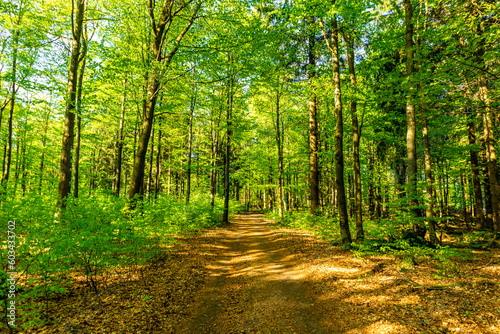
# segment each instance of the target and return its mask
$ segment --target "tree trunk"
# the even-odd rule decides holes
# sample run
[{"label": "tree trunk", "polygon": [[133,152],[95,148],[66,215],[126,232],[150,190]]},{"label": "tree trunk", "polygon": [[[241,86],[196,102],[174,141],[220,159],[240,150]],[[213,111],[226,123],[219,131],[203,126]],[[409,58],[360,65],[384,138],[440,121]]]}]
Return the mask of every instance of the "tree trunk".
[{"label": "tree trunk", "polygon": [[151,193],[151,188],[153,177],[153,173],[152,175],[153,170],[154,154],[154,128],[154,119],[153,121],[153,125],[151,135],[152,141],[151,139],[150,156],[149,163],[148,178],[147,189],[148,199]]},{"label": "tree trunk", "polygon": [[47,131],[49,123],[50,117],[50,111],[47,112],[47,117],[45,121],[42,136],[42,141],[41,139],[42,145],[42,150],[39,171],[40,171],[39,182],[39,194],[41,195],[42,191],[44,172],[45,154],[45,150],[47,139]]},{"label": "tree trunk", "polygon": [[428,133],[427,118],[424,118],[422,132],[423,132],[424,154],[424,161],[426,184],[426,193],[427,205],[425,213],[428,227],[429,231],[429,236],[430,242],[434,245],[436,245],[438,241],[435,231],[434,212],[433,213],[435,201],[434,180],[432,173],[431,157],[429,143]]},{"label": "tree trunk", "polygon": [[[154,41],[151,46],[152,51],[155,62],[159,65],[149,72],[148,79],[146,98],[143,105],[143,116],[137,148],[133,165],[128,194],[128,199],[133,200],[136,195],[140,196],[143,191],[144,176],[144,172],[146,160],[146,155],[153,122],[154,111],[160,88],[160,67],[163,72],[167,70],[174,56],[178,50],[179,44],[192,25],[201,6],[201,2],[197,3],[190,16],[188,21],[182,30],[173,42],[173,46],[169,53],[165,54],[164,45],[165,37],[168,33],[175,16],[179,15],[186,6],[174,9],[170,7],[174,5],[168,1],[164,2],[160,17],[157,23],[154,16],[154,7],[153,0],[149,0],[148,8],[150,17],[151,26],[154,37]],[[132,209],[135,205],[132,201],[130,205]]]},{"label": "tree trunk", "polygon": [[234,75],[232,67],[233,59],[232,55],[228,55],[228,61],[230,65],[230,71],[231,71],[228,83],[227,107],[226,114],[226,123],[227,127],[226,142],[225,152],[224,185],[224,200],[223,215],[222,222],[227,224],[229,221],[229,208],[230,186],[230,155],[231,149],[232,127],[232,121],[233,95],[233,91]]},{"label": "tree trunk", "polygon": [[76,104],[77,118],[76,125],[77,129],[75,150],[74,169],[73,192],[73,196],[78,199],[79,181],[79,169],[81,141],[81,126],[82,104],[82,95],[84,72],[86,64],[86,42],[84,41],[83,49],[81,57],[80,56],[81,67],[78,74],[77,87],[77,99]]},{"label": "tree trunk", "polygon": [[344,179],[344,165],[343,142],[343,119],[341,93],[341,85],[339,63],[339,51],[338,40],[339,34],[337,22],[337,18],[335,16],[332,21],[332,30],[331,43],[329,46],[332,53],[333,80],[334,88],[334,101],[335,99],[334,113],[336,122],[335,135],[335,174],[340,228],[341,237],[343,245],[349,245],[352,241],[351,235],[348,222],[347,207]]},{"label": "tree trunk", "polygon": [[[315,90],[316,63],[315,48],[315,34],[310,31],[308,39],[308,76],[310,93],[309,100],[309,177],[310,199],[310,212],[312,215],[316,215],[319,202],[319,184],[318,161],[318,133],[317,110],[317,96]],[[310,26],[314,25],[315,21],[314,17],[310,17]]]},{"label": "tree trunk", "polygon": [[486,152],[486,156],[488,171],[488,176],[491,196],[491,200],[493,224],[494,233],[500,233],[500,186],[498,182],[498,171],[495,148],[495,142],[493,133],[492,116],[489,105],[487,89],[486,83],[481,79],[480,88],[481,99],[486,103],[485,111],[483,114],[483,124]]},{"label": "tree trunk", "polygon": [[192,164],[192,158],[193,136],[193,125],[194,111],[196,103],[196,92],[197,88],[195,87],[193,92],[193,96],[191,98],[189,117],[188,122],[189,122],[188,127],[188,141],[187,164],[187,175],[186,198],[186,204],[190,204],[189,203],[191,192],[191,186]]},{"label": "tree trunk", "polygon": [[17,64],[19,41],[19,27],[21,19],[20,17],[17,23],[18,27],[17,27],[13,37],[13,44],[12,67],[12,89],[10,99],[10,105],[8,118],[7,123],[7,145],[4,152],[3,169],[2,177],[0,181],[0,193],[5,193],[7,184],[9,178],[11,162],[12,150],[12,137],[13,133],[12,129],[13,119],[13,115],[15,107],[16,96],[18,88],[16,87],[17,81]]},{"label": "tree trunk", "polygon": [[276,138],[278,153],[278,192],[277,196],[279,217],[283,219],[283,158],[282,135],[280,128],[280,121],[281,123],[280,115],[280,99],[279,82],[276,94]]},{"label": "tree trunk", "polygon": [[64,128],[62,143],[60,163],[60,172],[58,190],[58,203],[60,207],[64,209],[66,205],[65,201],[69,193],[70,188],[71,170],[71,153],[74,137],[74,126],[75,116],[74,111],[76,107],[76,100],[78,73],[78,69],[79,65],[81,48],[81,40],[83,28],[83,21],[85,6],[85,0],[75,0],[77,3],[77,8],[72,31],[72,46],[68,79],[68,86]]},{"label": "tree trunk", "polygon": [[157,146],[156,165],[155,188],[154,193],[154,198],[156,199],[160,190],[160,181],[161,169],[160,160],[162,156],[162,148],[161,144],[162,134],[162,127],[161,129],[162,124],[162,120],[160,117],[158,127],[158,142]]},{"label": "tree trunk", "polygon": [[27,186],[27,176],[28,170],[27,172],[28,167],[26,166],[27,162],[27,157],[29,154],[29,150],[27,155],[26,151],[27,141],[26,142],[27,132],[27,124],[28,120],[26,117],[24,127],[24,133],[23,144],[21,150],[21,158],[22,156],[21,169],[20,168],[21,172],[22,170],[21,179],[22,197],[24,197],[26,192]]},{"label": "tree trunk", "polygon": [[472,176],[474,195],[474,207],[476,223],[477,223],[476,227],[479,229],[484,229],[486,225],[485,220],[485,216],[483,208],[483,201],[481,185],[480,174],[480,169],[478,159],[478,154],[476,149],[474,146],[476,145],[475,126],[475,115],[470,111],[467,125],[469,145],[471,146],[470,151],[470,157]]},{"label": "tree trunk", "polygon": [[371,153],[368,159],[368,175],[369,179],[368,184],[368,211],[370,219],[373,219],[375,216],[375,194],[374,187],[375,189],[374,180],[375,174],[374,167],[374,163],[373,158]]},{"label": "tree trunk", "polygon": [[123,149],[124,141],[123,130],[125,117],[126,101],[126,89],[127,79],[124,79],[123,84],[123,95],[121,107],[121,112],[119,125],[117,137],[116,150],[116,156],[114,166],[114,170],[113,191],[114,195],[118,197],[120,196],[121,184],[122,165]]},{"label": "tree trunk", "polygon": [[214,122],[212,119],[211,124],[211,158],[210,181],[210,208],[213,213],[215,203],[216,189],[216,161],[217,149],[216,151],[217,145],[217,132],[215,128]]},{"label": "tree trunk", "polygon": [[[14,179],[14,189],[12,193],[13,197],[15,197],[17,190],[19,178],[20,162],[19,154],[20,148],[20,146],[25,143],[21,143],[20,133],[18,133],[18,136],[16,140],[16,157],[15,159],[16,163],[14,168],[15,172]],[[26,124],[23,130],[25,130],[22,132],[26,132]],[[23,158],[24,160],[24,155]]]},{"label": "tree trunk", "polygon": [[362,215],[362,201],[361,178],[360,161],[359,152],[361,132],[358,124],[357,107],[357,99],[356,95],[357,91],[357,86],[354,61],[354,44],[352,36],[345,36],[348,43],[347,54],[351,85],[353,91],[351,101],[351,112],[353,136],[353,163],[354,185],[355,208],[356,230],[356,239],[361,242],[364,238],[364,233]]},{"label": "tree trunk", "polygon": [[485,204],[485,209],[486,227],[489,229],[494,229],[492,224],[493,220],[492,215],[492,208],[491,193],[490,188],[488,166],[486,158],[486,148],[483,140],[483,147],[482,154],[483,166],[482,170],[483,176],[484,196]]},{"label": "tree trunk", "polygon": [[[415,217],[420,217],[421,213],[418,207],[417,192],[417,182],[416,178],[417,172],[416,129],[415,102],[416,94],[413,79],[414,66],[413,33],[414,28],[413,23],[413,9],[411,0],[404,0],[405,18],[405,32],[406,40],[405,44],[406,56],[406,75],[410,81],[409,91],[407,97],[407,133],[406,137],[407,149],[408,173],[408,183],[407,192],[408,202]],[[425,227],[417,223],[413,223],[413,229],[417,236],[424,238],[426,232]]]}]

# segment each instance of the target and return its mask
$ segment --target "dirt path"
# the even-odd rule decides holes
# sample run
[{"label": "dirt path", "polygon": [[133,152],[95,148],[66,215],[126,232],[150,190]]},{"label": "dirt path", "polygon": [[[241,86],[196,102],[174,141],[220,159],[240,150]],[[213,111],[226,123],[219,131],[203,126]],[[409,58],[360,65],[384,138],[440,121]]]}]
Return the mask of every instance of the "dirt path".
[{"label": "dirt path", "polygon": [[[75,287],[63,298],[49,300],[46,306],[50,311],[50,317],[45,324],[32,328],[24,333],[73,333],[86,334],[109,333],[113,334],[222,333],[372,334],[429,333],[500,333],[500,250],[476,252],[474,260],[452,260],[456,268],[451,271],[438,262],[428,259],[412,265],[390,256],[357,257],[302,230],[270,227],[261,215],[248,213],[234,216],[230,225],[208,230],[196,235],[178,237],[168,256],[138,270],[124,267],[122,272],[108,276],[101,286],[99,299],[84,285]],[[432,291],[421,286],[447,285],[446,289]]]},{"label": "dirt path", "polygon": [[336,324],[322,321],[317,315],[323,314],[316,303],[316,297],[309,290],[304,281],[304,272],[299,269],[297,260],[288,254],[280,241],[280,233],[267,227],[261,216],[254,214],[238,216],[221,242],[223,250],[217,261],[209,266],[210,280],[201,294],[202,299],[197,306],[197,314],[185,331],[191,333],[228,333],[232,332],[243,333],[261,332],[278,333],[335,333]]}]

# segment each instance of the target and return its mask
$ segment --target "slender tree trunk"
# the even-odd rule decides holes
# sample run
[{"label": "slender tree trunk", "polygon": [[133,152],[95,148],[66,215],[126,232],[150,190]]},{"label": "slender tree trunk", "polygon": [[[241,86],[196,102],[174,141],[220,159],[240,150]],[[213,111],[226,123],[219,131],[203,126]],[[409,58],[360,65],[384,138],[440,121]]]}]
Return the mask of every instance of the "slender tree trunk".
[{"label": "slender tree trunk", "polygon": [[161,129],[162,124],[162,120],[160,117],[158,127],[158,142],[157,146],[156,167],[155,188],[154,194],[154,198],[156,199],[160,190],[160,181],[161,169],[160,160],[162,156],[162,148],[161,144],[162,134],[162,127]]},{"label": "slender tree trunk", "polygon": [[167,156],[168,166],[167,185],[167,195],[169,196],[171,195],[172,185],[172,177],[171,158],[171,152],[172,150],[169,143],[167,146]]},{"label": "slender tree trunk", "polygon": [[437,244],[438,240],[435,232],[434,211],[435,198],[434,183],[434,179],[432,175],[431,155],[428,134],[427,118],[424,118],[422,132],[423,132],[424,154],[424,163],[426,183],[426,193],[427,205],[425,215],[426,215],[428,230],[429,228],[429,237],[430,241],[433,245]]},{"label": "slender tree trunk", "polygon": [[486,227],[489,229],[494,229],[492,224],[493,220],[492,215],[492,206],[490,186],[489,179],[488,165],[486,159],[486,148],[483,140],[483,149],[481,155],[482,155],[483,167],[482,169],[483,177],[484,195],[486,219]]},{"label": "slender tree trunk", "polygon": [[276,137],[278,153],[278,192],[277,196],[279,217],[283,219],[283,210],[284,212],[283,205],[283,155],[282,138],[282,134],[280,128],[281,119],[280,118],[280,99],[279,82],[276,94]]},{"label": "slender tree trunk", "polygon": [[190,204],[189,203],[191,192],[191,186],[192,164],[192,158],[193,136],[193,125],[194,111],[196,103],[196,92],[197,88],[195,87],[193,91],[193,96],[191,97],[190,110],[188,122],[189,122],[188,127],[188,141],[187,164],[187,175],[186,198],[186,204]]},{"label": "slender tree trunk", "polygon": [[[15,197],[17,190],[19,179],[19,174],[20,164],[19,153],[21,144],[21,138],[19,137],[17,137],[16,144],[16,157],[15,159],[16,163],[15,167],[14,184],[13,196]],[[23,132],[27,131],[26,130],[25,127]]]},{"label": "slender tree trunk", "polygon": [[462,209],[463,213],[464,221],[467,227],[468,227],[468,219],[467,202],[466,187],[466,183],[463,172],[461,169],[460,174],[460,181]]},{"label": "slender tree trunk", "polygon": [[219,138],[219,134],[218,130],[220,126],[220,122],[222,117],[223,105],[221,101],[218,108],[219,112],[216,124],[212,115],[211,128],[211,163],[210,178],[211,200],[211,211],[215,210],[214,209],[215,203],[215,199],[217,192],[217,166],[218,156]]},{"label": "slender tree trunk", "polygon": [[344,180],[344,165],[343,142],[343,119],[341,93],[341,85],[339,63],[339,33],[336,15],[332,21],[331,42],[327,39],[323,22],[320,21],[325,36],[325,40],[332,54],[333,79],[334,91],[334,113],[336,122],[335,133],[335,173],[337,197],[337,201],[339,216],[340,229],[342,244],[348,246],[352,241],[351,235],[348,222],[347,205]]},{"label": "slender tree trunk", "polygon": [[[26,185],[26,178],[25,180],[26,172],[26,162],[27,158],[26,153],[27,140],[26,142],[27,132],[28,118],[25,116],[24,121],[22,135],[23,136],[22,141],[20,137],[17,138],[16,153],[15,181],[13,195],[16,196],[19,179],[19,175],[21,174],[21,181],[23,193],[23,198],[25,193]],[[19,151],[22,153],[19,156]],[[29,108],[27,112],[29,113]]]},{"label": "slender tree trunk", "polygon": [[478,155],[477,151],[474,147],[476,144],[475,126],[474,123],[475,118],[475,114],[469,112],[469,117],[467,125],[469,145],[471,146],[470,153],[470,157],[472,176],[472,180],[474,192],[474,207],[476,223],[477,223],[476,227],[479,229],[484,229],[486,225],[485,220],[485,216],[483,208],[483,201],[481,185],[480,174],[480,169],[478,159]]},{"label": "slender tree trunk", "polygon": [[78,78],[78,71],[81,49],[81,42],[83,27],[83,22],[85,6],[85,0],[75,0],[77,4],[77,8],[72,31],[72,47],[68,80],[68,87],[63,138],[62,139],[60,165],[60,172],[58,190],[59,197],[58,202],[59,206],[64,209],[66,205],[65,201],[70,191],[71,167],[71,153],[74,137],[74,126],[75,116],[74,111],[76,107],[77,82]]},{"label": "slender tree trunk", "polygon": [[[147,150],[152,128],[153,122],[154,111],[160,88],[160,80],[159,65],[149,72],[146,97],[143,107],[143,116],[138,143],[133,166],[128,193],[128,199],[131,200],[137,195],[142,195],[144,188],[144,171],[145,167]],[[164,46],[165,36],[169,31],[173,20],[185,7],[177,8],[177,10],[172,10],[173,3],[168,2],[164,2],[160,17],[157,23],[154,16],[154,7],[153,0],[149,0],[148,8],[151,21],[151,26],[154,36],[154,40],[151,47],[154,58],[155,64],[161,64],[162,71],[166,71],[178,50],[179,44],[192,25],[201,6],[201,2],[197,3],[190,16],[188,21],[173,43],[171,51],[167,54],[164,53]],[[130,204],[132,208],[136,205],[133,202]]]},{"label": "slender tree trunk", "polygon": [[42,154],[40,158],[40,169],[39,167],[40,173],[40,180],[38,184],[38,194],[40,195],[42,194],[43,178],[43,174],[45,166],[45,147],[47,143],[47,130],[49,126],[50,115],[50,111],[48,111],[47,114],[47,118],[45,119],[45,123],[43,127],[42,140]]},{"label": "slender tree trunk", "polygon": [[491,197],[493,228],[495,233],[500,233],[500,186],[498,180],[498,171],[495,148],[495,142],[493,133],[492,114],[489,105],[487,89],[486,83],[483,80],[480,85],[480,94],[483,101],[485,101],[486,106],[483,115],[483,123],[486,152],[486,157],[488,169],[488,175]]},{"label": "slender tree trunk", "polygon": [[[318,132],[317,109],[317,96],[315,90],[316,63],[315,48],[315,34],[310,31],[308,39],[308,63],[309,67],[308,72],[309,87],[310,91],[309,102],[309,177],[310,199],[310,212],[312,215],[316,215],[319,202],[319,187],[318,156]],[[315,22],[315,17],[310,17],[310,26],[312,27]]]},{"label": "slender tree trunk", "polygon": [[123,94],[121,108],[121,112],[119,126],[117,135],[116,152],[116,156],[114,166],[113,193],[118,197],[120,196],[121,184],[122,165],[123,149],[124,141],[123,130],[125,118],[126,104],[126,89],[127,79],[124,79],[123,84]]},{"label": "slender tree trunk", "polygon": [[[413,20],[413,9],[411,0],[404,0],[405,18],[405,29],[406,41],[405,45],[406,55],[406,76],[408,77],[410,84],[407,100],[407,133],[406,137],[407,149],[408,173],[408,189],[407,194],[410,207],[415,217],[421,217],[420,209],[418,209],[418,202],[417,198],[418,194],[417,187],[417,167],[416,134],[416,124],[415,107],[416,89],[413,80],[414,64],[413,35],[414,31]],[[413,223],[413,228],[416,235],[422,238],[425,238],[425,227],[417,223]]]},{"label": "slender tree trunk", "polygon": [[374,160],[371,155],[368,159],[368,168],[369,174],[368,172],[369,177],[368,188],[368,210],[370,219],[373,219],[375,216],[375,193],[374,188],[375,190],[374,179],[375,175],[374,168]]},{"label": "slender tree trunk", "polygon": [[232,127],[232,119],[233,97],[233,93],[234,75],[232,67],[233,59],[232,55],[228,55],[228,61],[231,67],[230,70],[231,72],[228,84],[227,109],[226,115],[227,129],[226,139],[225,156],[224,183],[224,197],[223,220],[222,218],[223,223],[229,223],[229,208],[230,186],[230,155],[231,149]]},{"label": "slender tree trunk", "polygon": [[150,152],[149,167],[148,174],[147,191],[148,197],[150,196],[151,192],[151,188],[153,177],[152,170],[153,172],[154,152],[154,126],[154,120],[151,135],[151,143]]},{"label": "slender tree trunk", "polygon": [[377,179],[377,184],[375,187],[375,204],[374,202],[375,210],[375,216],[377,219],[381,219],[382,215],[382,200],[380,182],[380,178]]},{"label": "slender tree trunk", "polygon": [[214,122],[212,119],[211,124],[211,158],[210,181],[210,207],[212,212],[214,210],[216,191],[216,161],[217,149],[216,151],[217,145],[217,132],[215,128]]},{"label": "slender tree trunk", "polygon": [[12,69],[12,83],[11,85],[12,89],[10,99],[10,105],[8,118],[7,123],[7,144],[5,150],[3,164],[3,170],[2,177],[0,181],[0,194],[5,192],[10,173],[12,150],[12,140],[13,130],[12,132],[13,117],[15,106],[17,90],[17,64],[19,41],[19,28],[21,17],[20,17],[17,23],[18,26],[14,32],[13,41]]},{"label": "slender tree trunk", "polygon": [[354,44],[352,36],[346,36],[348,44],[347,54],[351,85],[353,92],[353,96],[351,99],[351,112],[353,136],[353,163],[354,185],[355,208],[356,230],[356,239],[359,241],[364,239],[364,235],[362,215],[362,203],[361,180],[361,175],[359,151],[360,144],[361,130],[358,124],[357,107],[357,97],[356,99],[357,86],[354,61]]},{"label": "slender tree trunk", "polygon": [[[488,88],[488,83],[483,73],[487,72],[487,66],[484,59],[486,51],[484,46],[486,42],[483,35],[486,28],[486,23],[480,19],[477,29],[477,36],[478,38],[477,49],[475,53],[475,61],[480,69],[485,70],[479,74],[478,83],[479,88],[478,95],[482,110],[483,118],[483,134],[485,149],[485,153],[488,171],[489,187],[491,198],[491,204],[493,223],[493,229],[495,233],[494,237],[490,242],[494,241],[500,237],[500,186],[498,178],[498,168],[495,147],[495,142],[493,126],[493,121],[495,117],[491,109],[491,103]],[[483,15],[481,2],[476,1],[472,1],[473,16],[479,17]]]},{"label": "slender tree trunk", "polygon": [[74,168],[73,166],[74,171],[73,192],[73,197],[78,199],[79,195],[79,164],[80,160],[81,138],[81,116],[77,114],[76,123],[76,132],[75,151]]},{"label": "slender tree trunk", "polygon": [[77,96],[76,107],[77,115],[76,126],[77,130],[76,135],[75,151],[74,168],[73,192],[73,196],[78,199],[79,191],[79,167],[80,159],[81,137],[81,116],[83,111],[82,108],[82,94],[83,86],[84,72],[86,64],[86,43],[84,40],[82,54],[80,58],[81,64],[78,75],[77,86]]},{"label": "slender tree trunk", "polygon": [[28,150],[28,154],[26,153],[27,141],[27,117],[25,120],[23,144],[21,150],[21,158],[22,156],[21,169],[20,168],[21,172],[22,170],[21,179],[22,197],[24,197],[27,189],[27,158],[29,151]]}]

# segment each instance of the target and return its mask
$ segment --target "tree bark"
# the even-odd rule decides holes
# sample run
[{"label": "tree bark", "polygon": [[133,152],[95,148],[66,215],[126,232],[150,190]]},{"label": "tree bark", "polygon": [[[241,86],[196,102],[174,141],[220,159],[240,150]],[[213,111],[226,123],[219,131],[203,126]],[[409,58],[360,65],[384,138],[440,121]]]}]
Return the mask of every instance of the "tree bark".
[{"label": "tree bark", "polygon": [[160,190],[160,183],[161,167],[160,160],[162,156],[162,148],[161,144],[162,134],[162,127],[161,129],[162,123],[162,118],[159,119],[158,130],[158,140],[157,149],[156,164],[156,168],[155,185],[154,198],[156,199]]},{"label": "tree bark", "polygon": [[[478,78],[478,95],[482,110],[483,118],[483,134],[488,172],[489,187],[491,198],[491,204],[493,223],[493,228],[495,235],[491,242],[500,237],[500,185],[498,179],[498,168],[495,147],[495,141],[493,127],[493,123],[494,115],[491,109],[491,103],[488,90],[488,83],[482,72]],[[475,53],[475,61],[480,69],[486,72],[487,66],[484,60],[484,56],[486,52],[485,47],[485,39],[483,35],[485,28],[485,24],[482,19],[477,27],[477,39],[478,37],[477,49]],[[476,1],[472,1],[473,15],[477,17],[483,15],[481,9],[481,3]]]},{"label": "tree bark", "polygon": [[73,26],[72,27],[72,47],[68,80],[67,102],[66,104],[64,130],[61,147],[60,172],[58,190],[58,204],[63,210],[66,206],[65,202],[70,190],[71,168],[71,153],[74,137],[74,126],[75,116],[74,111],[76,107],[77,82],[78,78],[78,71],[81,49],[81,40],[83,28],[83,22],[85,7],[85,0],[75,0],[77,4],[77,8]]},{"label": "tree bark", "polygon": [[[416,130],[415,102],[416,94],[413,76],[414,68],[413,31],[414,33],[413,16],[412,0],[404,0],[405,20],[405,37],[406,65],[406,75],[410,83],[407,99],[407,130],[406,139],[407,147],[408,175],[407,196],[410,207],[415,217],[421,217],[420,209],[418,209],[417,190],[417,182],[416,178],[417,172]],[[425,238],[425,227],[417,223],[413,223],[413,229],[416,235],[422,238]]]},{"label": "tree bark", "polygon": [[81,137],[81,116],[83,111],[82,108],[82,94],[83,86],[84,72],[86,64],[86,58],[87,42],[83,40],[83,48],[81,58],[80,56],[81,67],[79,70],[77,84],[77,94],[76,109],[77,113],[76,128],[77,128],[75,149],[74,170],[73,190],[73,194],[74,198],[78,198],[79,192],[79,167],[80,159]]},{"label": "tree bark", "polygon": [[211,201],[210,203],[212,212],[214,209],[215,203],[215,199],[217,192],[217,161],[218,157],[219,137],[219,132],[220,122],[222,117],[223,105],[221,101],[218,106],[219,112],[216,123],[214,119],[214,115],[212,115],[211,124],[211,158],[210,181]]},{"label": "tree bark", "polygon": [[[164,72],[168,69],[171,62],[178,50],[179,44],[192,25],[201,6],[201,3],[197,3],[183,29],[173,42],[173,46],[169,53],[165,55],[164,49],[166,38],[171,26],[172,21],[187,7],[189,3],[184,3],[174,10],[170,7],[174,5],[168,1],[164,2],[160,17],[157,23],[154,14],[154,0],[149,0],[148,8],[149,12],[152,31],[154,36],[154,40],[151,47],[155,63],[159,65],[149,72],[146,96],[143,106],[143,116],[137,148],[133,165],[133,169],[128,192],[128,199],[133,200],[136,195],[140,196],[144,181],[143,179],[146,159],[146,155],[152,127],[155,107],[160,87],[160,66]],[[135,205],[132,201],[130,205],[132,209]]]},{"label": "tree bark", "polygon": [[427,118],[424,118],[422,132],[423,132],[424,154],[424,163],[426,183],[426,193],[427,205],[425,214],[429,231],[429,236],[430,242],[435,246],[438,242],[435,230],[434,213],[435,196],[434,183],[434,179],[432,175],[431,155],[428,134]]},{"label": "tree bark", "polygon": [[7,143],[4,155],[2,177],[0,181],[0,193],[5,193],[8,180],[9,179],[12,153],[13,117],[15,106],[16,96],[18,88],[17,87],[17,62],[18,58],[19,38],[20,33],[19,31],[19,27],[21,19],[21,15],[16,23],[17,27],[14,33],[13,40],[12,70],[12,81],[11,85],[12,89],[10,99],[10,105],[8,117],[7,122]]},{"label": "tree bark", "polygon": [[[310,31],[308,39],[308,75],[310,94],[309,99],[309,177],[310,199],[310,213],[316,216],[319,202],[319,184],[318,161],[318,133],[317,110],[317,96],[315,90],[316,63],[315,48],[315,34]],[[310,28],[314,25],[315,21],[314,17],[310,17]]]},{"label": "tree bark", "polygon": [[346,36],[346,40],[348,44],[347,53],[348,63],[351,85],[353,91],[351,101],[351,113],[353,136],[353,163],[354,185],[355,208],[356,230],[356,239],[361,242],[364,238],[364,234],[362,214],[362,198],[361,179],[361,175],[359,151],[361,134],[361,130],[358,124],[357,105],[357,97],[356,99],[357,85],[354,61],[354,44],[352,36]]},{"label": "tree bark", "polygon": [[283,203],[283,155],[282,138],[282,134],[280,128],[281,119],[280,118],[280,92],[279,81],[276,94],[276,138],[278,154],[278,192],[277,196],[279,217],[283,219],[283,210],[284,212]]},{"label": "tree bark", "polygon": [[230,156],[231,150],[232,128],[232,119],[233,97],[233,93],[234,75],[232,67],[233,61],[233,56],[228,54],[228,61],[230,65],[230,77],[228,83],[227,107],[226,114],[226,119],[227,131],[226,138],[225,157],[224,180],[224,200],[223,215],[222,222],[227,224],[229,221],[229,208],[230,186]]},{"label": "tree bark", "polygon": [[193,125],[194,111],[196,103],[196,92],[197,88],[194,86],[193,94],[191,99],[188,122],[189,122],[188,127],[188,139],[187,162],[187,174],[186,197],[186,204],[190,204],[189,203],[191,192],[191,186],[192,164],[192,158],[193,136]]},{"label": "tree bark", "polygon": [[481,99],[485,102],[485,110],[483,114],[483,121],[484,135],[485,142],[489,184],[491,196],[493,227],[495,233],[500,233],[500,186],[498,180],[498,171],[495,148],[495,142],[493,133],[492,116],[489,104],[487,88],[486,83],[481,79],[480,88]]},{"label": "tree bark", "polygon": [[348,246],[352,241],[348,220],[346,192],[345,194],[344,171],[343,134],[343,117],[342,110],[341,85],[339,59],[339,30],[336,15],[332,20],[331,41],[328,40],[324,24],[321,19],[320,22],[327,45],[331,52],[332,56],[334,99],[334,114],[336,122],[335,133],[335,176],[337,196],[337,206],[339,214],[339,219],[341,239],[342,245]]},{"label": "tree bark", "polygon": [[123,95],[122,99],[120,119],[118,131],[117,136],[116,151],[116,155],[114,167],[113,192],[115,196],[120,197],[121,183],[122,166],[123,150],[124,141],[123,130],[125,118],[126,104],[126,89],[127,79],[125,78],[123,82]]},{"label": "tree bark", "polygon": [[467,125],[469,145],[471,146],[470,151],[470,159],[472,175],[474,195],[474,201],[475,217],[477,225],[475,226],[479,229],[484,229],[486,225],[484,212],[483,207],[483,199],[481,185],[480,173],[480,169],[478,157],[478,153],[474,146],[476,145],[475,124],[475,115],[470,111]]},{"label": "tree bark", "polygon": [[151,135],[152,140],[151,141],[150,151],[149,166],[148,174],[147,191],[148,197],[150,196],[151,192],[151,188],[153,177],[153,173],[152,175],[153,170],[154,154],[154,129],[155,131],[154,125],[154,121],[153,119],[153,123]]},{"label": "tree bark", "polygon": [[215,128],[214,122],[212,119],[211,124],[211,158],[210,181],[210,207],[212,212],[214,210],[216,190],[216,167],[217,149],[216,151],[217,145],[217,132]]}]

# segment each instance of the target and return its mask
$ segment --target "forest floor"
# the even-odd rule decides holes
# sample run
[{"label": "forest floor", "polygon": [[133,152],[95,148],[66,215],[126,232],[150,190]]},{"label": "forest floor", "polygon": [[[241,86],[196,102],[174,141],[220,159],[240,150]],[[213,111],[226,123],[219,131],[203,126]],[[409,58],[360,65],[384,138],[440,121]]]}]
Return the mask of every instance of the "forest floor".
[{"label": "forest floor", "polygon": [[330,245],[306,231],[277,227],[264,219],[262,215],[248,213],[235,216],[228,226],[211,229],[195,235],[179,237],[169,256],[128,275],[117,273],[100,291],[100,297],[83,287],[76,288],[58,300],[50,300],[50,323],[31,329],[28,333],[283,333],[500,333],[500,250],[476,252],[472,260],[454,260],[459,271],[450,277],[438,275],[442,270],[437,262],[430,261],[405,268],[400,260],[392,256],[374,256],[356,257],[351,252]]}]

